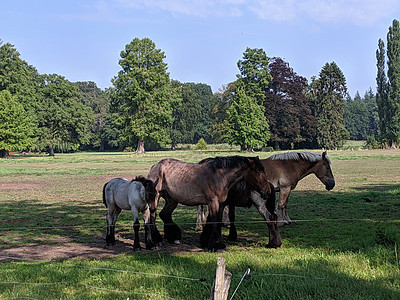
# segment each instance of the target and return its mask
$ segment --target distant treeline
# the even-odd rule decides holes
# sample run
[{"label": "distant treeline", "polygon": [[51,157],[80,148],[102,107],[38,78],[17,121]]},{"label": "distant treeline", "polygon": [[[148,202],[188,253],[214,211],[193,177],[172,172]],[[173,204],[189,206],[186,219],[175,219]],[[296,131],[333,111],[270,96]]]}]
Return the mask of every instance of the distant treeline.
[{"label": "distant treeline", "polygon": [[294,71],[287,62],[278,57],[268,58],[263,49],[247,48],[238,62],[237,80],[223,86],[215,94],[209,85],[204,83],[184,83],[170,79],[164,53],[148,38],[140,39],[136,38],[126,45],[119,61],[121,69],[111,81],[111,87],[105,90],[98,88],[94,82],[71,82],[59,74],[39,74],[35,68],[20,58],[20,54],[12,44],[0,42],[0,156],[5,157],[9,151],[22,150],[47,151],[52,155],[56,152],[69,152],[79,150],[94,150],[98,151],[131,149],[141,152],[149,149],[174,148],[179,144],[195,144],[202,138],[208,143],[227,143],[240,146],[242,150],[262,149],[267,147],[275,149],[323,148],[330,149],[341,147],[347,139],[366,140],[373,147],[398,145],[400,133],[399,127],[400,97],[400,86],[392,84],[400,79],[400,65],[391,63],[396,57],[400,61],[400,44],[399,24],[395,19],[388,33],[388,77],[386,77],[384,43],[380,39],[377,53],[378,69],[378,91],[376,95],[371,88],[361,97],[358,92],[353,99],[348,95],[345,76],[335,62],[325,64],[318,75],[308,80]]}]

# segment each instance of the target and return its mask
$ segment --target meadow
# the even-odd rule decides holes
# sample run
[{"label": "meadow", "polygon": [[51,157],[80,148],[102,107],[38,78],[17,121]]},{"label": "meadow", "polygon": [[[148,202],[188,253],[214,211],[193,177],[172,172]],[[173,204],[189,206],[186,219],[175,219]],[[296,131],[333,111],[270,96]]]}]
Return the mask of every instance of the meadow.
[{"label": "meadow", "polygon": [[[131,178],[136,175],[146,175],[152,165],[165,157],[172,157],[190,162],[196,162],[207,157],[235,155],[247,155],[234,150],[213,150],[204,151],[185,150],[149,152],[143,155],[128,153],[90,153],[56,154],[55,158],[37,154],[14,156],[0,161],[0,299],[209,299],[218,256],[224,256],[227,261],[227,269],[233,274],[229,299],[248,268],[251,276],[242,281],[233,299],[400,299],[400,150],[388,150],[328,151],[336,181],[335,189],[328,192],[315,176],[311,175],[300,181],[289,200],[288,213],[293,223],[280,229],[283,245],[278,249],[267,249],[268,230],[255,208],[237,208],[238,241],[234,242],[227,241],[228,228],[222,228],[227,248],[225,252],[217,253],[206,252],[198,247],[199,232],[195,232],[196,208],[179,206],[172,217],[183,230],[182,245],[164,245],[155,250],[132,251],[133,235],[131,214],[127,211],[121,212],[116,228],[118,243],[108,248],[105,243],[106,211],[101,199],[103,185],[113,177]],[[254,154],[264,159],[274,153],[261,152]],[[162,222],[157,218],[158,229],[163,233]],[[144,230],[141,226],[141,235],[143,240]]]}]

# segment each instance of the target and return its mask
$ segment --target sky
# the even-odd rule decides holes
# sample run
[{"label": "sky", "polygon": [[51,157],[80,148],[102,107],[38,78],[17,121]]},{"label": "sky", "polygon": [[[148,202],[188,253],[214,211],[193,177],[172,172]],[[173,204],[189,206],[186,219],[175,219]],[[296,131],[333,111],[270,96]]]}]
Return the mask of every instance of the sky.
[{"label": "sky", "polygon": [[241,59],[246,48],[262,48],[269,57],[282,57],[296,73],[310,80],[313,75],[317,77],[325,63],[335,62],[345,75],[349,94],[352,98],[358,91],[362,97],[369,88],[376,90],[376,50],[380,37],[385,43],[388,29],[394,19],[400,19],[400,0],[392,0],[210,0],[197,1],[179,0],[69,0],[65,1],[43,0],[0,0],[0,39],[5,43],[12,43],[24,59],[42,74],[59,74],[71,81],[93,81],[102,89],[112,86],[111,79],[116,76],[121,68],[118,63],[121,51],[135,38],[150,38],[165,54],[170,78],[184,82],[207,83],[215,93],[230,82],[234,81],[239,73],[237,62]]}]

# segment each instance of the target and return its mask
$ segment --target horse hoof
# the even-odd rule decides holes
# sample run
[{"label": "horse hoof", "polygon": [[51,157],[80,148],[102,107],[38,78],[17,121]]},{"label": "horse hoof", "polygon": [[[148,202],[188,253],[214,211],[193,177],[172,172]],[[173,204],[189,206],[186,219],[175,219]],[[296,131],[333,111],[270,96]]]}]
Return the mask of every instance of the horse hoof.
[{"label": "horse hoof", "polygon": [[178,245],[182,244],[181,243],[181,241],[179,240],[175,240],[174,239],[173,244]]}]

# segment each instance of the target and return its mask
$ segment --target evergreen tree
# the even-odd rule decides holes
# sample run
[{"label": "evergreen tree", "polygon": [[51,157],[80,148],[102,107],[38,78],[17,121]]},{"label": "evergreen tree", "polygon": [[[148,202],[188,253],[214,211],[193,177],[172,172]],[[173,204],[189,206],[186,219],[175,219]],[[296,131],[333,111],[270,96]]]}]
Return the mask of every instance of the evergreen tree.
[{"label": "evergreen tree", "polygon": [[5,157],[8,153],[9,150],[22,150],[27,148],[34,143],[32,123],[30,118],[23,107],[21,103],[18,102],[15,96],[12,96],[8,90],[0,91],[0,157]]},{"label": "evergreen tree", "polygon": [[254,98],[247,96],[243,86],[239,86],[236,91],[235,97],[227,111],[228,115],[225,126],[228,143],[232,145],[239,145],[242,150],[253,151],[254,147],[265,146],[270,136],[268,123],[264,115],[264,106],[257,104]]},{"label": "evergreen tree", "polygon": [[344,141],[348,138],[349,135],[343,124],[344,100],[347,95],[347,90],[345,77],[340,69],[335,62],[330,63],[326,63],[319,74],[319,78],[314,81],[311,85],[312,89],[311,93],[314,103],[315,115],[317,119],[317,131],[316,138],[318,146],[327,149],[334,149],[343,145]]},{"label": "evergreen tree", "polygon": [[386,125],[386,132],[388,140],[392,147],[398,147],[400,140],[400,33],[399,22],[393,19],[393,23],[389,30],[387,38],[388,74],[389,85],[388,92],[388,107],[386,108],[388,112],[388,117]]},{"label": "evergreen tree", "polygon": [[387,128],[386,124],[389,117],[386,115],[389,113],[388,108],[389,108],[388,97],[388,85],[385,68],[385,46],[383,41],[379,38],[378,45],[378,50],[376,51],[377,65],[377,91],[376,98],[379,120],[379,124],[381,136],[384,139],[387,135]]},{"label": "evergreen tree", "polygon": [[366,103],[362,100],[358,92],[357,92],[353,101],[350,97],[345,103],[344,108],[344,124],[350,135],[350,138],[354,140],[365,140],[367,137],[368,128],[369,124],[369,115]]},{"label": "evergreen tree", "polygon": [[132,42],[126,45],[120,56],[121,56],[119,63],[122,69],[112,80],[113,87],[110,91],[111,101],[111,111],[119,114],[119,121],[122,126],[121,136],[126,144],[131,145],[136,141],[138,142],[136,152],[142,154],[145,150],[145,141],[163,146],[170,141],[170,128],[173,122],[172,113],[173,108],[180,100],[172,90],[169,75],[167,72],[167,64],[163,61],[166,55],[161,50],[157,49],[154,43],[148,38],[141,39],[135,38]]},{"label": "evergreen tree", "polygon": [[379,133],[379,119],[377,107],[376,97],[371,87],[364,95],[363,100],[366,105],[368,113],[368,121],[367,132],[367,136],[370,136],[377,137]]}]

